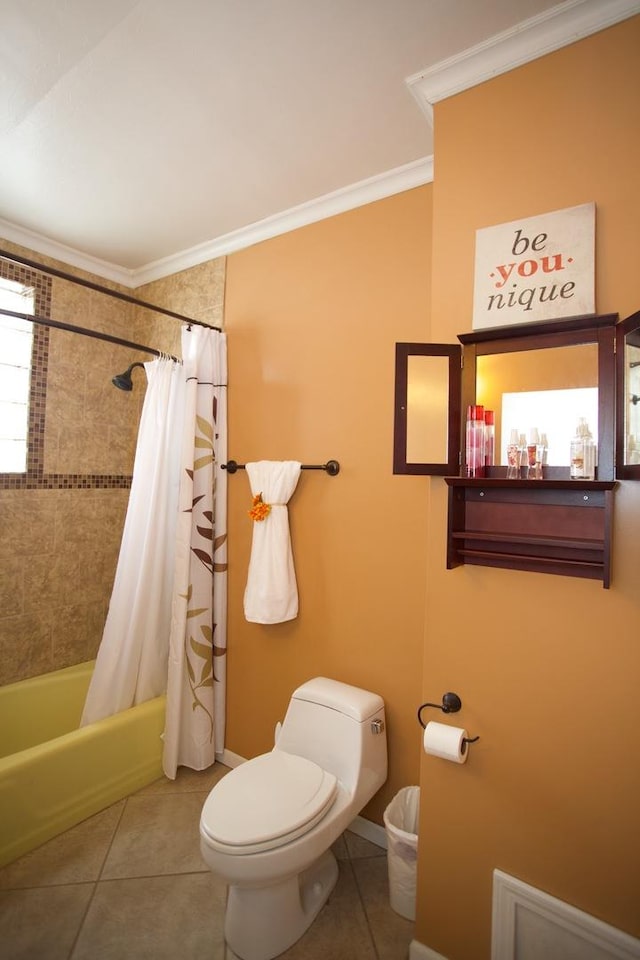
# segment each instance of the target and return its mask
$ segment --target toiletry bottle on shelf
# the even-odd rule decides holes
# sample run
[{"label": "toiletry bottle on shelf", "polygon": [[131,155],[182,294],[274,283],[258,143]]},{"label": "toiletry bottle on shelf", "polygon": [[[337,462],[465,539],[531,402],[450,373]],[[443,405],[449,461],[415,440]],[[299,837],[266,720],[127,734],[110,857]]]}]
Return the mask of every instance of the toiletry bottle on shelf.
[{"label": "toiletry bottle on shelf", "polygon": [[588,425],[585,419],[584,424],[584,478],[591,480],[595,479],[596,458],[596,445],[594,441]]},{"label": "toiletry bottle on shelf", "polygon": [[520,455],[518,430],[514,428],[511,430],[509,443],[507,445],[507,479],[519,479],[520,475]]},{"label": "toiletry bottle on shelf", "polygon": [[485,467],[490,467],[494,465],[495,447],[495,438],[494,411],[490,410],[485,410],[484,415],[484,459]]},{"label": "toiletry bottle on shelf", "polygon": [[541,432],[540,437],[540,442],[542,449],[542,462],[543,466],[547,464],[548,448],[548,441],[546,432]]},{"label": "toiletry bottle on shelf", "polygon": [[570,444],[570,478],[592,480],[595,476],[595,460],[596,454],[595,445],[587,423],[585,417],[580,417],[577,424],[576,433]]},{"label": "toiletry bottle on shelf", "polygon": [[541,431],[536,445],[535,456],[534,479],[541,480],[544,478],[544,466],[547,461],[547,443],[546,434]]},{"label": "toiletry bottle on shelf", "polygon": [[523,472],[526,478],[527,456],[527,446],[526,433],[522,432],[519,435],[519,441],[520,467],[524,468],[524,472],[521,468],[520,477],[522,477]]},{"label": "toiletry bottle on shelf", "polygon": [[526,477],[529,479],[536,479],[536,458],[537,446],[539,442],[539,433],[537,427],[534,427],[529,429],[529,438],[526,449],[527,453],[526,465],[527,469]]},{"label": "toiletry bottle on shelf", "polygon": [[467,409],[466,432],[466,477],[471,478],[481,478],[485,476],[484,465],[484,407],[480,405],[470,405]]},{"label": "toiletry bottle on shelf", "polygon": [[570,444],[570,479],[583,479],[584,475],[584,440],[582,424],[584,419],[580,418],[576,429],[576,433]]}]

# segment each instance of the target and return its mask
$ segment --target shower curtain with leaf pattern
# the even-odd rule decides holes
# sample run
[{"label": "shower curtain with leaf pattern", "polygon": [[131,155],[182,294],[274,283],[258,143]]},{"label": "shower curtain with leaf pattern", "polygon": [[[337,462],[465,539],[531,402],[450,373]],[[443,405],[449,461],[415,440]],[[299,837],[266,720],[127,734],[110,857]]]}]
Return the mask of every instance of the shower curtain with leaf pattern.
[{"label": "shower curtain with leaf pattern", "polygon": [[180,764],[200,771],[211,765],[224,746],[226,640],[226,473],[220,466],[227,458],[226,411],[226,339],[221,332],[199,328],[192,332],[183,331],[183,353],[186,381],[185,424],[183,439],[172,612],[168,662],[167,706],[164,739],[163,769],[167,777],[174,778]]},{"label": "shower curtain with leaf pattern", "polygon": [[141,418],[128,508],[109,611],[81,722],[89,724],[167,691],[167,706],[163,765],[168,776],[175,777],[178,764],[204,770],[224,746],[226,615],[226,474],[218,465],[226,461],[226,337],[218,331],[200,327],[182,331],[183,365],[163,359],[144,364],[148,382]]}]

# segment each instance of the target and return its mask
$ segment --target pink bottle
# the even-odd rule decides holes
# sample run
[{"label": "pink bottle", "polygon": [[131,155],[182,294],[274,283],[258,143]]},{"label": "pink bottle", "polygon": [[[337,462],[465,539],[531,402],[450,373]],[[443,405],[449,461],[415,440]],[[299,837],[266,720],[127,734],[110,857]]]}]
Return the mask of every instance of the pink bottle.
[{"label": "pink bottle", "polygon": [[484,457],[485,467],[490,467],[494,465],[495,449],[495,437],[494,414],[494,410],[484,410]]},{"label": "pink bottle", "polygon": [[467,409],[466,434],[466,477],[471,478],[483,478],[485,474],[485,434],[484,407],[480,405],[470,405]]}]

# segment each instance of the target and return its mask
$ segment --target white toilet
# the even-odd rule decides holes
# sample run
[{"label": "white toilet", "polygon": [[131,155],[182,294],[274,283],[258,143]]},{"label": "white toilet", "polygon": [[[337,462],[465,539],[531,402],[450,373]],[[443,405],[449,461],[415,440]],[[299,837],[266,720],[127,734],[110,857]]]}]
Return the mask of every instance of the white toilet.
[{"label": "white toilet", "polygon": [[293,694],[273,751],[237,766],[214,787],[205,802],[200,821],[201,852],[209,868],[229,885],[225,924],[225,939],[240,960],[269,960],[283,952],[302,936],[326,901],[337,880],[338,868],[330,847],[387,779],[387,758],[384,703],[380,696],[330,679],[316,678],[302,685]]}]

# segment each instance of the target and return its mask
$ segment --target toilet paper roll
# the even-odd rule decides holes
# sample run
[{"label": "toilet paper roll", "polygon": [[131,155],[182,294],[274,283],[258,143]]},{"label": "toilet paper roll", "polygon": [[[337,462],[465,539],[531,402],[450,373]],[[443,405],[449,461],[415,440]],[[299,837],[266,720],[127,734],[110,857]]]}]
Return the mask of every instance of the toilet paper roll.
[{"label": "toilet paper roll", "polygon": [[423,744],[426,753],[460,764],[465,763],[468,755],[467,743],[464,742],[468,735],[465,729],[431,721],[427,723],[424,731]]}]

